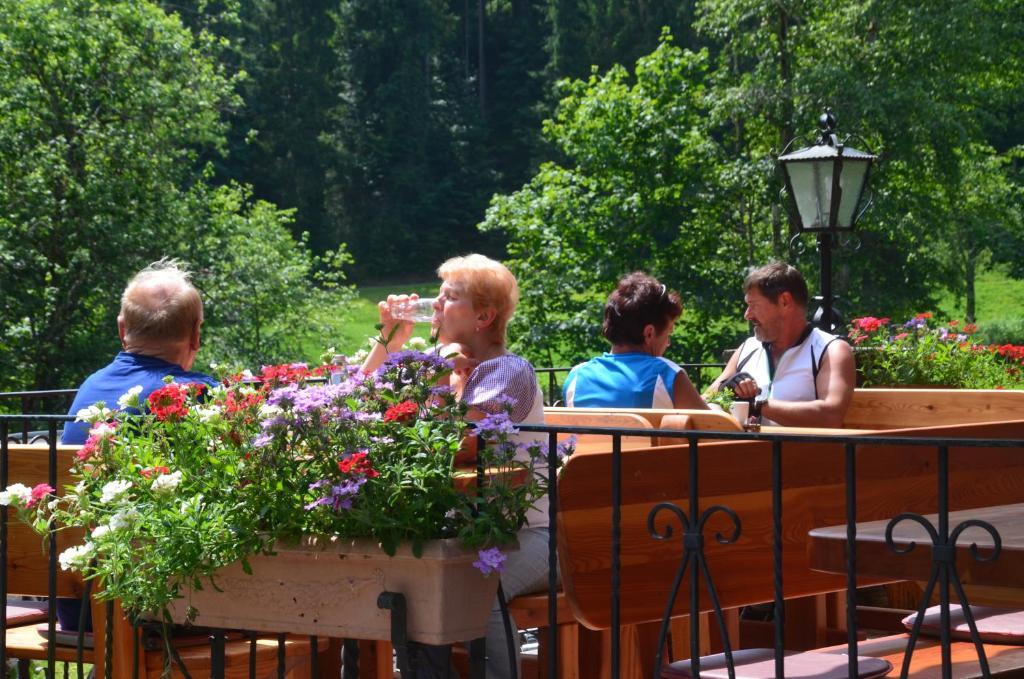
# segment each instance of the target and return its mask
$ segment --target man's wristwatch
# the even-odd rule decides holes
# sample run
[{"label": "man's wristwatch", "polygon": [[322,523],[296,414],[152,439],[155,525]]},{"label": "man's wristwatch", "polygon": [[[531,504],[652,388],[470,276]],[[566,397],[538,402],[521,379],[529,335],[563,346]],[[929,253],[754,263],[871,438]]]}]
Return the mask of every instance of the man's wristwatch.
[{"label": "man's wristwatch", "polygon": [[759,421],[762,417],[762,412],[764,408],[768,403],[769,399],[765,399],[761,400],[754,400],[751,411],[751,415],[758,418]]}]

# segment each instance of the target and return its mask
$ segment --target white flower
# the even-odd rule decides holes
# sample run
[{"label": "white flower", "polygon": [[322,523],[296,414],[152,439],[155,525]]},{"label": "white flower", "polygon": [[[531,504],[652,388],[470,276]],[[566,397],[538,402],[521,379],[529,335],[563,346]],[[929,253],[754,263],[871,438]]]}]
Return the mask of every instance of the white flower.
[{"label": "white flower", "polygon": [[180,483],[182,479],[182,471],[176,471],[169,474],[162,474],[153,481],[152,488],[153,492],[161,494],[168,494],[174,491]]},{"label": "white flower", "polygon": [[32,489],[18,482],[7,487],[4,491],[0,492],[0,505],[21,507],[26,506],[31,499],[32,495]]},{"label": "white flower", "polygon": [[284,412],[279,406],[263,403],[260,408],[260,415],[261,419],[269,419],[279,415]]},{"label": "white flower", "polygon": [[220,417],[222,413],[222,408],[218,406],[211,406],[207,407],[199,406],[194,406],[193,411],[200,420],[200,421],[205,423],[212,422],[216,422]]},{"label": "white flower", "polygon": [[63,551],[58,558],[62,570],[80,570],[89,562],[95,550],[90,542],[85,544],[71,547]]},{"label": "white flower", "polygon": [[93,529],[91,533],[91,537],[95,540],[102,538],[105,535],[111,532],[111,529],[109,525],[100,525]]},{"label": "white flower", "polygon": [[243,378],[248,379],[249,379],[253,378],[253,374],[249,368],[243,370],[241,374]]},{"label": "white flower", "polygon": [[117,432],[117,428],[115,424],[104,422],[97,422],[90,428],[89,433],[90,438],[94,436],[100,439],[105,439],[113,437]]},{"label": "white flower", "polygon": [[128,390],[128,391],[117,399],[118,406],[122,409],[133,408],[140,408],[140,401],[139,396],[143,388],[142,385],[136,385]]},{"label": "white flower", "polygon": [[111,516],[109,523],[110,530],[117,531],[128,527],[132,521],[139,516],[138,512],[134,509],[128,509],[130,510],[120,511]]},{"label": "white flower", "polygon": [[59,506],[60,500],[55,498],[48,503],[47,504],[47,508],[51,511],[53,511]]},{"label": "white flower", "polygon": [[76,414],[76,421],[93,423],[105,421],[111,418],[113,411],[105,407],[105,403],[101,401],[84,409],[80,409]]},{"label": "white flower", "polygon": [[368,355],[369,351],[363,349],[356,352],[348,357],[348,365],[361,365],[365,360]]},{"label": "white flower", "polygon": [[100,502],[105,504],[113,502],[121,498],[133,485],[130,481],[122,480],[115,480],[107,483],[103,486]]},{"label": "white flower", "polygon": [[422,337],[411,337],[407,343],[410,348],[415,350],[422,351],[428,347],[428,343],[426,339]]}]

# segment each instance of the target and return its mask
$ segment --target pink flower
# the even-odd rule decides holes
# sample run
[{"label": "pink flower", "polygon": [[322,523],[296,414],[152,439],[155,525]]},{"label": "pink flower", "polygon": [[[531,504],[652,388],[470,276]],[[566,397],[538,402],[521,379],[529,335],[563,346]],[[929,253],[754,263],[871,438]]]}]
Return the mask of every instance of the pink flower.
[{"label": "pink flower", "polygon": [[26,505],[27,508],[32,508],[47,496],[54,493],[55,489],[47,484],[43,483],[37,485],[32,489],[30,498]]}]

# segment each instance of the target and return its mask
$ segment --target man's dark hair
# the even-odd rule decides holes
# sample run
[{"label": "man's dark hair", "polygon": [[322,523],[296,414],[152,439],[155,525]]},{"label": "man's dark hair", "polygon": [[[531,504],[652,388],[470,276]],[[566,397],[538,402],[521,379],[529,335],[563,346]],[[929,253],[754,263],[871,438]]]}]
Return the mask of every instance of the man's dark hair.
[{"label": "man's dark hair", "polygon": [[786,263],[775,261],[752,271],[745,277],[743,288],[745,294],[755,287],[761,294],[774,304],[783,292],[789,292],[797,305],[806,308],[808,303],[808,290],[806,282],[801,273],[794,267]]},{"label": "man's dark hair", "polygon": [[619,280],[616,290],[609,296],[604,310],[603,335],[613,344],[640,344],[644,341],[643,334],[644,328],[648,325],[653,325],[659,332],[682,314],[682,307],[678,292],[669,290],[655,278],[642,272],[634,272]]}]

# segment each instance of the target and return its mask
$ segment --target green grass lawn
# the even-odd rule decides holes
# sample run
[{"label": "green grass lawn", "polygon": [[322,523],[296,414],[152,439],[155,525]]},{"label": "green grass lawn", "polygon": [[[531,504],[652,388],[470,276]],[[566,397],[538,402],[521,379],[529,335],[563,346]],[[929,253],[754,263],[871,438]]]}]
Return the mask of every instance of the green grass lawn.
[{"label": "green grass lawn", "polygon": [[[358,287],[358,296],[346,309],[349,319],[342,325],[340,334],[332,338],[325,338],[323,346],[309,347],[305,353],[314,357],[329,346],[333,346],[338,353],[349,355],[368,346],[368,338],[376,335],[377,331],[374,326],[378,321],[377,302],[386,298],[389,293],[416,293],[423,297],[437,296],[438,282],[424,282],[422,283],[380,286]],[[416,324],[415,336],[427,337],[429,333],[429,326],[425,324]],[[336,310],[325,309],[323,313],[337,313]]]},{"label": "green grass lawn", "polygon": [[[987,323],[998,323],[1003,324],[1024,319],[1024,281],[1009,278],[1002,270],[988,270],[979,275],[976,284],[976,307],[978,324],[983,326]],[[959,299],[948,293],[940,298],[939,309],[954,318],[964,318],[965,301],[962,295]]]}]

